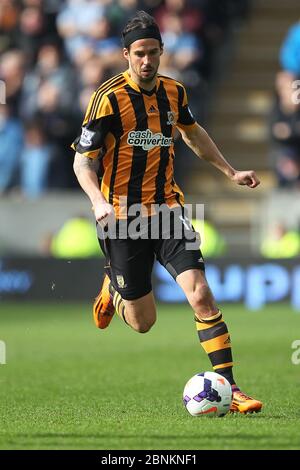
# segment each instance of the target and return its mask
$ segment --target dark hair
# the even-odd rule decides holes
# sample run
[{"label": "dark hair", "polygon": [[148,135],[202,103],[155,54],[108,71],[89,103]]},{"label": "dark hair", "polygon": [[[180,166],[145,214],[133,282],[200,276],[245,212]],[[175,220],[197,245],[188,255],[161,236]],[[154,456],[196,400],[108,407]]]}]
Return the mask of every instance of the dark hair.
[{"label": "dark hair", "polygon": [[[122,32],[123,44],[126,34],[127,34],[132,31],[139,29],[146,29],[150,27],[154,27],[155,28],[159,31],[158,25],[153,17],[141,9],[140,11],[137,11],[136,15],[128,21]],[[163,44],[160,40],[160,46],[163,46]]]}]

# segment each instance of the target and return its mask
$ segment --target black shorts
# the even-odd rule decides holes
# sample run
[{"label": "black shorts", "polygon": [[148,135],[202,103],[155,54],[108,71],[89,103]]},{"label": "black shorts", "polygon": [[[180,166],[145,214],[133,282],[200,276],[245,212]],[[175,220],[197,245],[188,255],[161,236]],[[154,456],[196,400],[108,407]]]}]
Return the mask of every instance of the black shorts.
[{"label": "black shorts", "polygon": [[[153,216],[148,218],[141,233],[148,236],[132,237],[126,231],[126,237],[119,234],[115,237],[104,237],[102,230],[98,226],[99,242],[106,259],[106,271],[110,278],[114,287],[125,300],[133,300],[144,296],[152,291],[151,276],[155,258],[167,269],[174,279],[183,272],[190,269],[199,269],[204,271],[204,263],[200,248],[200,239],[188,219],[182,215],[182,209],[178,210],[172,209],[174,220],[180,219],[180,230],[174,230],[173,221],[167,229],[161,227],[161,218],[155,221]],[[151,224],[157,227],[156,236],[151,235]]]}]

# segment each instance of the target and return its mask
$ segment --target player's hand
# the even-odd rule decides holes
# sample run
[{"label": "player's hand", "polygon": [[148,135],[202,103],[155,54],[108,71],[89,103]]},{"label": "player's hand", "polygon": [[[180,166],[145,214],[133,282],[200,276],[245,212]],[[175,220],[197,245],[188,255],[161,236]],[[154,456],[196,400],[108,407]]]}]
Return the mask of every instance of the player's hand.
[{"label": "player's hand", "polygon": [[106,202],[99,202],[95,204],[94,204],[93,208],[96,221],[100,223],[100,225],[104,227],[108,223],[109,219],[114,217],[114,209],[112,205]]},{"label": "player's hand", "polygon": [[239,185],[246,185],[251,188],[253,188],[257,187],[260,183],[260,181],[257,176],[255,172],[251,170],[248,170],[244,171],[236,171],[232,177],[232,180]]}]

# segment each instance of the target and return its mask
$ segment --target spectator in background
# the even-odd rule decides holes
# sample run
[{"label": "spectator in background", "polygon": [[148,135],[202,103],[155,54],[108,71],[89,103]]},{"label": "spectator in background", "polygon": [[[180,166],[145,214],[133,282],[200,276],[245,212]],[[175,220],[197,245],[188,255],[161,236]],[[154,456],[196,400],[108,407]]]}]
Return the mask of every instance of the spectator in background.
[{"label": "spectator in background", "polygon": [[291,26],[283,42],[282,46],[280,50],[280,62],[281,66],[284,70],[293,74],[300,77],[300,21]]},{"label": "spectator in background", "polygon": [[58,43],[53,41],[46,41],[40,48],[38,52],[36,65],[26,73],[23,85],[22,102],[22,116],[25,118],[32,118],[39,110],[39,92],[45,83],[53,84],[59,94],[59,107],[62,109],[71,109],[74,105],[74,100],[76,91],[75,84],[75,74],[70,66],[62,61],[62,54]]},{"label": "spectator in background", "polygon": [[85,0],[67,0],[62,10],[57,17],[57,26],[60,36],[64,39],[65,49],[71,61],[76,63],[76,56],[81,54],[81,50],[89,49],[91,54],[94,53],[90,42],[91,36],[90,32],[93,31],[99,20],[103,19],[104,13],[104,7],[101,3],[94,0],[89,1]]},{"label": "spectator in background", "polygon": [[161,30],[164,44],[164,56],[161,65],[162,73],[171,74],[172,77],[184,81],[188,89],[199,85],[200,78],[199,76],[200,66],[203,54],[203,49],[200,34],[203,24],[204,18],[203,13],[200,8],[192,8],[187,0],[166,0],[165,4],[157,9],[155,16]]},{"label": "spectator in background", "polygon": [[49,187],[72,187],[75,181],[71,169],[71,154],[68,143],[76,131],[80,118],[73,115],[77,109],[77,105],[76,94],[77,90],[76,85],[77,75],[68,63],[63,63],[61,51],[58,44],[52,41],[46,41],[41,47],[38,53],[36,66],[26,74],[23,87],[22,102],[21,110],[23,119],[26,120],[39,119],[47,133],[47,139],[52,142],[53,157],[51,167],[52,171],[49,177]]},{"label": "spectator in background", "polygon": [[146,11],[153,16],[155,16],[154,15],[163,2],[163,0],[138,0],[139,8],[144,10],[145,11]]},{"label": "spectator in background", "polygon": [[38,50],[41,42],[47,33],[47,27],[43,11],[42,5],[25,6],[20,15],[18,33],[16,39],[16,44],[19,49],[24,52],[26,59],[27,65],[32,66],[35,62]]},{"label": "spectator in background", "polygon": [[24,147],[21,153],[21,158],[20,162],[21,166],[21,172],[20,176],[21,182],[21,188],[24,195],[30,198],[36,198],[46,191],[48,184],[49,170],[52,154],[51,147],[47,141],[46,134],[40,122],[35,120],[26,124],[25,131],[25,142]]},{"label": "spectator in background", "polygon": [[16,0],[1,0],[0,15],[0,53],[2,53],[6,50],[14,46],[14,43],[16,35],[16,29],[18,22],[20,10],[20,6]]},{"label": "spectator in background", "polygon": [[7,190],[16,182],[20,163],[20,157],[23,144],[23,131],[21,122],[15,117],[11,115],[10,106],[1,104],[0,107],[0,194],[4,193]]},{"label": "spectator in background", "polygon": [[300,189],[300,105],[293,97],[294,89],[291,87],[294,80],[294,75],[288,72],[281,71],[277,74],[276,81],[276,100],[271,115],[271,136],[272,144],[271,153],[272,165],[274,166],[278,181],[279,186],[291,188],[296,187]]},{"label": "spectator in background", "polygon": [[103,83],[106,79],[105,69],[102,64],[101,58],[95,55],[86,61],[82,67],[79,72],[78,81],[78,87],[77,94],[78,98],[77,105],[77,109],[80,114],[83,117],[89,101],[92,94],[98,87],[99,83]]},{"label": "spectator in background", "polygon": [[90,47],[92,47],[93,52],[98,55],[101,59],[103,66],[110,69],[112,73],[118,73],[122,68],[121,64],[123,63],[121,56],[121,46],[119,38],[111,35],[111,31],[110,24],[107,18],[103,16],[103,17],[94,22],[89,31],[90,37],[88,43]]},{"label": "spectator in background", "polygon": [[298,230],[292,229],[288,229],[285,225],[281,223],[277,223],[274,227],[271,228],[270,232],[267,236],[263,241],[261,245],[261,253],[263,257],[270,258],[292,258],[300,255],[300,234]]},{"label": "spectator in background", "polygon": [[162,74],[170,75],[174,78],[184,82],[187,87],[191,101],[196,100],[201,103],[194,112],[198,120],[202,121],[202,110],[203,102],[202,98],[204,83],[200,73],[200,66],[203,55],[203,49],[201,41],[194,33],[188,32],[184,29],[184,25],[182,20],[178,13],[168,13],[164,15],[164,30],[162,37],[164,44],[164,55],[162,56],[161,71]]},{"label": "spectator in background", "polygon": [[168,13],[164,15],[163,22],[164,25],[163,30],[162,37],[164,45],[164,52],[167,57],[166,61],[171,63],[175,73],[182,75],[186,69],[192,67],[196,68],[196,63],[201,57],[201,52],[202,50],[200,41],[194,33],[187,32],[184,27],[182,18],[176,13]]},{"label": "spectator in background", "polygon": [[[43,9],[45,21],[47,25],[47,33],[49,36],[58,38],[59,37],[57,32],[56,23],[56,19],[57,15],[61,10],[62,6],[65,2],[65,0],[33,0],[34,1],[39,2]],[[32,0],[25,0],[27,3],[27,1],[31,2]]]},{"label": "spectator in background", "polygon": [[[111,28],[113,35],[118,37],[129,19],[135,12],[138,8],[139,0],[119,0],[117,1],[111,1],[106,7],[106,16],[110,22]],[[156,3],[160,3],[159,1]]]},{"label": "spectator in background", "polygon": [[46,190],[51,158],[51,150],[49,145],[46,140],[46,136],[39,122],[33,121],[28,123],[24,131],[20,120],[10,115],[10,110],[8,105],[0,105],[0,194],[14,187],[20,187],[21,193],[28,197],[33,198],[38,196]]},{"label": "spectator in background", "polygon": [[73,137],[79,124],[80,116],[74,116],[72,109],[61,106],[62,91],[57,84],[47,80],[39,87],[37,98],[37,111],[34,117],[40,120],[47,132],[47,137],[54,147],[54,170],[50,177],[50,187],[70,187],[76,182],[71,170],[72,166],[71,150],[68,145],[69,139]]},{"label": "spectator in background", "polygon": [[82,68],[79,72],[79,79],[80,87],[83,88],[87,87],[91,87],[95,90],[99,87],[99,83],[103,83],[106,79],[105,72],[105,67],[104,67],[100,57],[96,55],[94,55],[86,61]]},{"label": "spectator in background", "polygon": [[22,90],[22,85],[24,77],[25,67],[25,58],[23,53],[18,50],[14,49],[4,53],[0,59],[0,79],[5,82],[6,92],[6,99],[10,104],[10,113],[13,115],[19,115],[19,106]]},{"label": "spectator in background", "polygon": [[166,25],[166,18],[170,14],[179,15],[182,21],[182,27],[185,32],[197,35],[198,36],[200,35],[203,27],[205,16],[203,9],[201,7],[201,0],[197,6],[193,7],[189,1],[185,0],[166,0],[157,10],[155,14],[156,19],[162,32],[164,32]]}]

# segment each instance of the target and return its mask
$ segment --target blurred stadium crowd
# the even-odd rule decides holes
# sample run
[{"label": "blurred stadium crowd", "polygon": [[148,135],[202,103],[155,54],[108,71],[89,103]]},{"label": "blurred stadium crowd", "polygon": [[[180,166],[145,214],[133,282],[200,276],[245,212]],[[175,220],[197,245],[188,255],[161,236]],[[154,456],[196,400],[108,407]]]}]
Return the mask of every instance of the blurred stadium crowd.
[{"label": "blurred stadium crowd", "polygon": [[200,103],[192,108],[199,122],[206,122],[206,100],[210,88],[220,74],[222,67],[218,66],[219,49],[230,42],[231,30],[248,15],[250,0],[158,0],[0,0],[0,84],[5,86],[6,102],[0,105],[0,194],[5,194],[16,187],[25,197],[34,198],[51,188],[73,188],[77,186],[72,170],[73,152],[69,147],[78,132],[90,95],[105,80],[125,69],[127,65],[122,56],[121,32],[128,19],[139,9],[144,9],[155,17],[161,29],[164,45],[164,52],[161,63],[160,72],[184,82],[191,102]]},{"label": "blurred stadium crowd", "polygon": [[300,80],[300,21],[293,24],[287,33],[282,45],[279,56],[280,63],[282,70],[278,72],[275,83],[276,97],[271,115],[271,138],[272,142],[271,163],[275,170],[277,177],[279,187],[288,188],[300,189]]}]

